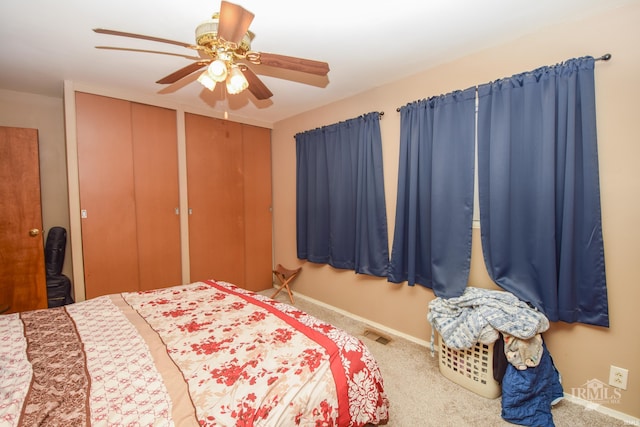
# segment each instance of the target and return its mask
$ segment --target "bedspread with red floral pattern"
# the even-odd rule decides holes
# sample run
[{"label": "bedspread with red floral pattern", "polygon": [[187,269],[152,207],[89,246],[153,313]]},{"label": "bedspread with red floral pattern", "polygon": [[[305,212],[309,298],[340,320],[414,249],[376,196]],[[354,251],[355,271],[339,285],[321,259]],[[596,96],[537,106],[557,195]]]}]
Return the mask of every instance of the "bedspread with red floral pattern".
[{"label": "bedspread with red floral pattern", "polygon": [[209,281],[147,293],[125,294],[125,299],[160,335],[169,353],[184,375],[201,425],[270,426],[293,425],[316,426],[359,426],[369,423],[376,424],[387,417],[387,403],[379,370],[370,353],[358,339],[296,309],[226,283]]},{"label": "bedspread with red floral pattern", "polygon": [[[168,425],[237,426],[357,426],[382,423],[388,419],[388,404],[378,366],[366,347],[356,338],[293,307],[223,282],[206,281],[151,291],[122,294],[118,297],[102,297],[62,308],[22,314],[0,316],[0,339],[5,345],[0,350],[3,365],[0,374],[0,422],[16,425],[26,422],[25,413],[53,416],[57,408],[71,404],[58,396],[31,398],[34,394],[32,384],[52,377],[43,366],[31,368],[31,364],[45,358],[30,353],[31,344],[27,344],[29,329],[43,323],[44,313],[57,309],[58,324],[65,325],[69,339],[81,341],[83,346],[73,345],[74,352],[84,348],[84,359],[79,366],[86,365],[89,380],[77,381],[84,389],[74,391],[76,398],[87,394],[86,425]],[[60,357],[51,356],[53,363],[57,360],[60,373]]]}]

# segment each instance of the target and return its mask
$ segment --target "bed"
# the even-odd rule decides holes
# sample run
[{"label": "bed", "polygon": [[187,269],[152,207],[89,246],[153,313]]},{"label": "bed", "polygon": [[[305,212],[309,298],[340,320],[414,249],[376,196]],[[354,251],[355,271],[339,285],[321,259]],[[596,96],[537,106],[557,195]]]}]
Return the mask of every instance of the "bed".
[{"label": "bed", "polygon": [[0,424],[11,426],[83,426],[87,425],[122,426],[358,426],[385,424],[388,418],[388,403],[378,365],[363,343],[356,338],[291,306],[224,282],[204,281],[157,290],[109,295],[61,307],[0,316]]}]

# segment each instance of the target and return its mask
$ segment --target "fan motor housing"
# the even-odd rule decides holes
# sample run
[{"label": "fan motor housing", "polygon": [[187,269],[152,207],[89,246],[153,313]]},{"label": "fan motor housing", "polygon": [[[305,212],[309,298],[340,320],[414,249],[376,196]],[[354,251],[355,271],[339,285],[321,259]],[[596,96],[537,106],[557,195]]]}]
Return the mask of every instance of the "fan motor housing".
[{"label": "fan motor housing", "polygon": [[217,35],[218,23],[219,23],[218,19],[210,19],[199,24],[196,28],[195,32],[196,38],[196,42],[199,46],[203,46],[210,47],[215,44],[216,44],[218,40]]},{"label": "fan motor housing", "polygon": [[202,46],[215,51],[218,47],[222,47],[226,50],[230,50],[239,56],[244,56],[251,48],[251,39],[249,31],[245,34],[239,46],[237,46],[233,43],[218,38],[218,33],[219,17],[217,13],[212,18],[201,23],[196,28],[195,33],[197,45]]}]

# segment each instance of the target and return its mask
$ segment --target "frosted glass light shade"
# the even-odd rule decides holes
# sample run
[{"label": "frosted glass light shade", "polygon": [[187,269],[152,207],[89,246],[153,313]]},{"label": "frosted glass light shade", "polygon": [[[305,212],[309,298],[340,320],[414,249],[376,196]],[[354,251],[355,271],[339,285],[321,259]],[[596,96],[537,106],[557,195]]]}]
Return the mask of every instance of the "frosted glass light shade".
[{"label": "frosted glass light shade", "polygon": [[233,94],[237,94],[245,90],[248,86],[248,82],[242,72],[238,67],[234,66],[231,70],[229,75],[227,79],[227,89],[228,93]]},{"label": "frosted glass light shade", "polygon": [[209,75],[208,72],[203,72],[198,78],[197,80],[204,86],[209,90],[212,91],[215,89],[216,83]]},{"label": "frosted glass light shade", "polygon": [[217,82],[223,82],[227,77],[227,66],[225,62],[221,59],[217,59],[209,65],[207,70],[210,78]]}]

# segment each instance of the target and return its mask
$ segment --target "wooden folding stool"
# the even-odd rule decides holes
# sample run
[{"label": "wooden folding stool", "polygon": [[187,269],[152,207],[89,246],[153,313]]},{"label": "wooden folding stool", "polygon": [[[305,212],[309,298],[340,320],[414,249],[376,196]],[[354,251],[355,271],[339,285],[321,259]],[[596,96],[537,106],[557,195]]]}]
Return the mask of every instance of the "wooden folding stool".
[{"label": "wooden folding stool", "polygon": [[278,264],[275,270],[272,270],[274,275],[276,276],[280,283],[279,287],[271,297],[273,300],[282,289],[286,288],[290,298],[292,304],[294,304],[294,299],[289,285],[297,276],[301,270],[302,266],[295,269],[291,270],[284,267],[280,264]]}]

